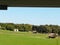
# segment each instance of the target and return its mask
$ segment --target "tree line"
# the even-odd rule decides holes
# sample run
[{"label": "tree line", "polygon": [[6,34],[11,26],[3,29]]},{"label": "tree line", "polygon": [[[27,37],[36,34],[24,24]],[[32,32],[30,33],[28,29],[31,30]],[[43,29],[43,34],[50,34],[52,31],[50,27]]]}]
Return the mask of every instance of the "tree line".
[{"label": "tree line", "polygon": [[8,23],[0,23],[0,29],[4,30],[8,30],[13,31],[14,29],[18,29],[20,31],[28,31],[26,32],[31,31],[35,31],[39,33],[51,33],[52,32],[60,34],[60,26],[58,25],[38,25],[40,26],[36,25],[26,24],[20,24]]},{"label": "tree line", "polygon": [[20,24],[8,23],[0,23],[0,27],[2,27],[0,29],[4,30],[8,30],[13,31],[14,29],[18,29],[20,31],[31,31],[32,29],[32,25],[28,24]]}]

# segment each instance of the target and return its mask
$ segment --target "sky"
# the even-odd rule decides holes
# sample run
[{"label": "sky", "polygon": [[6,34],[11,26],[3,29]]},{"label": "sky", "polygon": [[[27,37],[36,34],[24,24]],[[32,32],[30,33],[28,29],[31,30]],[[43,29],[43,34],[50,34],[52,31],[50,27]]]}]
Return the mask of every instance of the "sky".
[{"label": "sky", "polygon": [[51,24],[56,25],[60,25],[60,8],[50,8],[44,7],[46,8],[40,7],[8,7],[8,10],[0,10],[0,23],[12,23],[23,24],[21,23],[27,24],[40,25]]}]

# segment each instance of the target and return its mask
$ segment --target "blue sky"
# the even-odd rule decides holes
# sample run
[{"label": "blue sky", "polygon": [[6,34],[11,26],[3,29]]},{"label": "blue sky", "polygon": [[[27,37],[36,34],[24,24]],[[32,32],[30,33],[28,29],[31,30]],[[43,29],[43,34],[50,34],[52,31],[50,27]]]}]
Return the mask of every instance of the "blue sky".
[{"label": "blue sky", "polygon": [[49,24],[60,25],[60,8],[49,8],[35,7],[8,7],[8,10],[0,10],[0,22],[6,23],[10,22],[11,23],[17,23],[21,24],[22,23],[27,24],[25,23],[29,24],[40,25]]}]

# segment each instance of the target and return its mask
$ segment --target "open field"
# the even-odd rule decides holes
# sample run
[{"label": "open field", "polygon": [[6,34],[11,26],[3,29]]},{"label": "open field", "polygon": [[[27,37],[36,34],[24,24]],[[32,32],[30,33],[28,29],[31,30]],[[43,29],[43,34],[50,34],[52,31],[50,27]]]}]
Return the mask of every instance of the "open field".
[{"label": "open field", "polygon": [[[30,32],[16,32],[8,31],[4,30],[6,31],[0,30],[0,45],[60,45],[60,38],[50,39],[47,38],[47,34],[34,34]],[[58,42],[57,43],[57,41],[58,41]]]}]

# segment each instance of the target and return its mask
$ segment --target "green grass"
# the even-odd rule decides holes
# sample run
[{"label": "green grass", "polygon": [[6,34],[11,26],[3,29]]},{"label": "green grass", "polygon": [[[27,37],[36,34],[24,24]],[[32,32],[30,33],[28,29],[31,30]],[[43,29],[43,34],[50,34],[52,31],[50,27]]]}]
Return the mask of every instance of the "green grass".
[{"label": "green grass", "polygon": [[50,39],[47,38],[48,35],[46,34],[34,34],[30,32],[15,32],[9,31],[3,30],[5,31],[1,30],[0,31],[0,45],[57,45],[57,41],[58,41],[58,45],[60,45],[59,41],[60,43],[60,38]]}]

